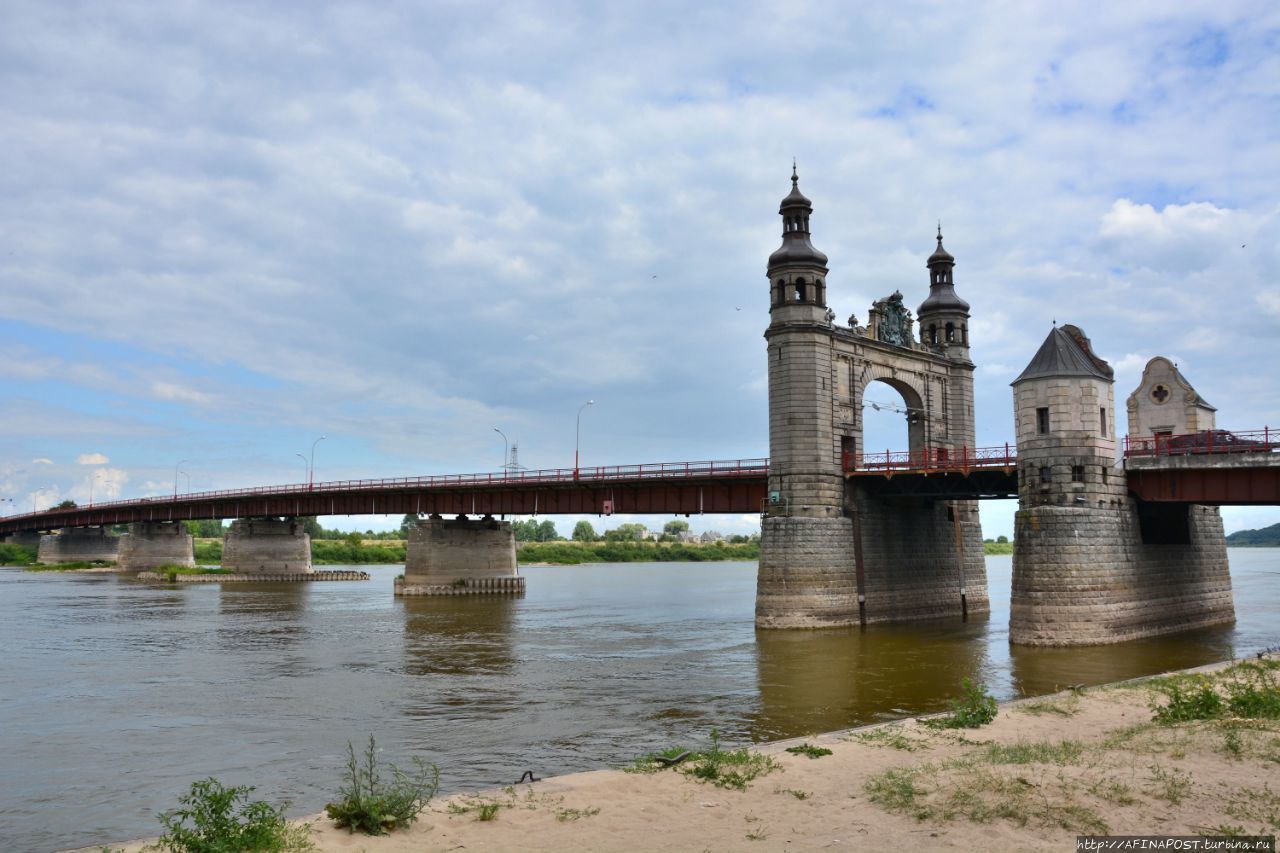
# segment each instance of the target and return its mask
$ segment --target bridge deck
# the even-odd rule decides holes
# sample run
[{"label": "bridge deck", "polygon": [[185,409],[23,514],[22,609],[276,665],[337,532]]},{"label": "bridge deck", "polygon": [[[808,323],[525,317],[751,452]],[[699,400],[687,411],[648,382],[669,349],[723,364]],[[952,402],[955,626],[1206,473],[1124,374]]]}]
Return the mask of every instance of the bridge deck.
[{"label": "bridge deck", "polygon": [[337,481],[206,492],[122,501],[11,516],[0,520],[0,535],[23,531],[135,522],[280,516],[385,514],[502,515],[640,513],[651,514],[758,513],[767,494],[768,461],[761,459],[707,462],[672,463],[501,473]]}]

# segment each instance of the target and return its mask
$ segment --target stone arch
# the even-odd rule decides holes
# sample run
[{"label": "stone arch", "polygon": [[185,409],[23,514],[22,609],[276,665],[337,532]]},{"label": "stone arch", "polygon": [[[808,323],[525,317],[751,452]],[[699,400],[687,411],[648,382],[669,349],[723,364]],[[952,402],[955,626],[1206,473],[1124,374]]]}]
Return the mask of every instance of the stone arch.
[{"label": "stone arch", "polygon": [[[913,452],[922,451],[927,445],[927,424],[930,416],[924,394],[914,383],[891,375],[874,375],[880,371],[873,371],[860,389],[858,404],[864,410],[871,405],[865,398],[868,390],[874,391],[874,383],[882,383],[895,391],[900,401],[897,405],[901,410],[900,414],[906,422],[908,443],[906,448]],[[863,445],[862,429],[858,430],[857,444]],[[863,452],[874,452],[877,448],[865,448]],[[900,444],[893,449],[903,449]]]}]

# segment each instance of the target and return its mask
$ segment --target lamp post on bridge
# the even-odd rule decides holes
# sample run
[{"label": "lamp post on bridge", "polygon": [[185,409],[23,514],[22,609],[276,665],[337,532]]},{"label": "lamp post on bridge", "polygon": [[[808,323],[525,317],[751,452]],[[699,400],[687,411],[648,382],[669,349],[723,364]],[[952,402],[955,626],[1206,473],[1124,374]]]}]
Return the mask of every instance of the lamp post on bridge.
[{"label": "lamp post on bridge", "polygon": [[174,500],[176,501],[178,494],[178,478],[180,466],[190,460],[182,459],[175,465],[174,482]]},{"label": "lamp post on bridge", "polygon": [[308,486],[308,491],[313,490],[314,476],[314,456],[316,445],[321,441],[326,440],[327,436],[322,435],[314,441],[311,450],[309,467]]},{"label": "lamp post on bridge", "polygon": [[300,458],[304,465],[304,480],[310,480],[310,467],[306,456],[299,452],[295,452],[295,455]]},{"label": "lamp post on bridge", "polygon": [[493,430],[502,436],[504,441],[504,453],[502,469],[505,473],[510,473],[509,456],[509,441],[506,435],[501,429],[494,427]]},{"label": "lamp post on bridge", "polygon": [[575,436],[575,454],[574,477],[575,481],[579,479],[579,453],[581,413],[588,407],[594,404],[594,400],[589,400],[580,407],[577,413]]},{"label": "lamp post on bridge", "polygon": [[14,504],[14,500],[11,498],[0,498],[0,503],[9,502],[7,503]]},{"label": "lamp post on bridge", "polygon": [[190,477],[189,472],[184,471],[178,472],[186,477],[187,489],[186,494],[190,494],[191,490],[190,481]]}]

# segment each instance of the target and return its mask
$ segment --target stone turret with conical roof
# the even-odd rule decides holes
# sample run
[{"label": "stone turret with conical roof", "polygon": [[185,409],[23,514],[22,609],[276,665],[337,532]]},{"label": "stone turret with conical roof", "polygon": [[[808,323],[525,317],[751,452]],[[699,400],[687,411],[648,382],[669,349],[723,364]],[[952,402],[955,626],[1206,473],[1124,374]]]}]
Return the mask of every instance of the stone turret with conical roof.
[{"label": "stone turret with conical roof", "polygon": [[1017,439],[1019,508],[1016,512],[1010,612],[1010,642],[1028,645],[1084,645],[1123,641],[1230,622],[1234,616],[1221,519],[1216,508],[1172,502],[1142,503],[1129,495],[1126,470],[1117,465],[1112,367],[1094,352],[1090,340],[1078,326],[1053,327],[1028,365],[1013,382]]},{"label": "stone turret with conical roof", "polygon": [[941,229],[939,223],[936,249],[928,259],[927,266],[930,272],[930,292],[917,311],[922,344],[952,359],[969,361],[968,323],[969,319],[969,304],[955,293],[953,273],[956,259],[943,247]]},{"label": "stone turret with conical roof", "polygon": [[826,294],[827,256],[816,248],[811,241],[809,221],[812,213],[812,202],[799,190],[797,169],[793,163],[791,192],[781,201],[779,213],[783,220],[782,245],[769,256],[768,274],[771,284],[771,313],[775,321],[811,320],[817,322],[826,322],[827,305]]},{"label": "stone turret with conical roof", "polygon": [[1100,500],[1106,504],[1124,495],[1123,474],[1114,471],[1116,454],[1113,373],[1109,364],[1093,352],[1091,342],[1080,327],[1055,325],[1022,373],[1011,383],[1014,389],[1019,472],[1019,493],[1024,505],[1089,503],[1096,506]]}]

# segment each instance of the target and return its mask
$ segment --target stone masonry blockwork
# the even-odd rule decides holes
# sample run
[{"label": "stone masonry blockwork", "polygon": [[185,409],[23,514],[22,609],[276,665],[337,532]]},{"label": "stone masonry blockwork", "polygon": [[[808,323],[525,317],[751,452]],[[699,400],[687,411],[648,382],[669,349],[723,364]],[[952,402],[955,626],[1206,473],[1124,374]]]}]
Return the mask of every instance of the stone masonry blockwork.
[{"label": "stone masonry blockwork", "polygon": [[510,522],[496,520],[490,517],[479,519],[431,517],[420,521],[410,529],[406,546],[405,578],[395,584],[395,594],[403,595],[523,593],[525,580],[518,575],[514,532]]},{"label": "stone masonry blockwork", "polygon": [[243,573],[270,575],[285,575],[312,572],[310,537],[297,519],[238,519],[230,525],[224,537],[222,567]]},{"label": "stone masonry blockwork", "polygon": [[1135,506],[1131,502],[1121,507],[1038,506],[1017,511],[1009,641],[1025,645],[1089,645],[1113,643],[1233,622],[1234,610],[1221,517],[1216,508],[1189,506],[1190,544],[1143,544]]},{"label": "stone masonry blockwork", "polygon": [[[956,501],[952,506],[939,501],[912,504],[862,498],[854,498],[861,529],[864,566],[865,621],[869,623],[922,619],[990,612],[981,532],[974,501]],[[958,515],[958,529],[951,516],[952,511]],[[962,606],[961,589],[965,597]]]},{"label": "stone masonry blockwork", "polygon": [[55,564],[67,562],[113,562],[117,559],[120,542],[120,537],[109,534],[102,528],[68,528],[57,534],[43,535],[40,539],[37,555],[37,562],[41,564]]},{"label": "stone masonry blockwork", "polygon": [[193,553],[193,538],[182,523],[139,522],[130,524],[126,535],[121,536],[117,564],[120,569],[127,571],[141,571],[169,565],[191,567],[195,565]]},{"label": "stone masonry blockwork", "polygon": [[853,522],[847,518],[768,517],[763,519],[756,602],[756,623],[761,628],[808,628],[857,624],[858,618]]}]

